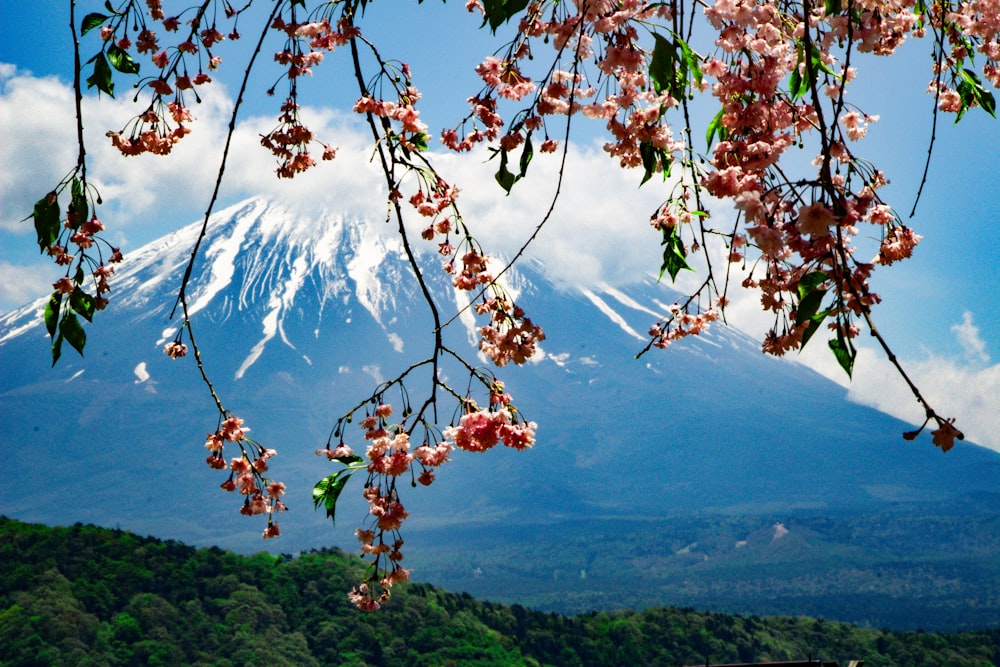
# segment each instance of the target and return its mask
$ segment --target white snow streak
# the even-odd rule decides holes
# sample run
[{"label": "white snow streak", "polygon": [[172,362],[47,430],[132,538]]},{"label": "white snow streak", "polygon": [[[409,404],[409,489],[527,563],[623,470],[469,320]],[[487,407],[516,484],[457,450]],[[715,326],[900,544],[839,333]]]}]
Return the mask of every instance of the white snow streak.
[{"label": "white snow streak", "polygon": [[614,323],[618,325],[623,331],[641,341],[645,341],[646,338],[630,327],[623,317],[612,309],[609,305],[594,293],[585,289],[580,289],[581,293],[589,300],[604,314]]},{"label": "white snow streak", "polygon": [[[210,277],[208,283],[203,287],[190,307],[188,312],[192,315],[208,305],[217,294],[230,284],[235,270],[235,261],[238,255],[242,244],[248,233],[257,223],[262,211],[255,211],[240,217],[233,228],[232,235],[227,239],[220,240],[213,244],[205,253],[206,259],[212,258],[211,266],[205,273]],[[258,200],[254,202],[254,209],[266,208],[266,204],[262,201]]]}]

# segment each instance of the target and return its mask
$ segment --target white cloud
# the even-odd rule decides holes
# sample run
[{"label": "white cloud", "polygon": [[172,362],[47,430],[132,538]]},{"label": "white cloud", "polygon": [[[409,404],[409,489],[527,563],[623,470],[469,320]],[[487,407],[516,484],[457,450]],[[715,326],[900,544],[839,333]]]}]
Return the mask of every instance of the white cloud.
[{"label": "white cloud", "polygon": [[[943,354],[928,354],[923,359],[900,359],[901,366],[936,412],[946,418],[953,417],[969,441],[1000,451],[1000,432],[997,428],[997,416],[1000,412],[1000,363],[989,366],[948,357]],[[859,347],[852,379],[848,379],[825,345],[815,345],[816,340],[799,356],[799,360],[825,376],[847,387],[849,400],[872,407],[915,425],[923,424],[924,411],[896,369],[883,353],[868,347]],[[959,346],[964,346],[962,325],[953,328]]]},{"label": "white cloud", "polygon": [[[224,87],[214,84],[204,89],[191,132],[168,158],[145,156],[123,159],[103,135],[109,129],[120,129],[135,112],[127,94],[118,99],[88,97],[85,107],[90,175],[107,202],[100,213],[114,242],[133,249],[135,242],[153,239],[199,218],[208,201],[216,176],[232,103]],[[652,182],[639,189],[639,172],[622,170],[596,146],[570,146],[560,200],[527,256],[539,258],[550,277],[559,283],[587,286],[599,283],[620,284],[657,271],[661,252],[658,234],[645,223],[668,191]],[[256,117],[243,120],[237,128],[221,195],[227,204],[254,194],[280,201],[299,213],[343,212],[376,221],[386,218],[385,183],[373,162],[367,130],[353,115],[304,107],[303,118],[320,139],[338,147],[338,157],[290,181],[276,179],[274,158],[259,146],[259,136],[274,127],[274,118]],[[13,128],[0,143],[0,239],[32,249],[30,224],[17,222],[74,166],[76,154],[71,89],[54,78],[34,78],[4,64],[0,68],[0,127]],[[535,230],[554,195],[559,156],[537,154],[526,177],[507,197],[492,179],[497,166],[480,153],[434,157],[443,177],[462,188],[458,202],[466,222],[487,251],[512,256]],[[995,415],[1000,413],[1000,365],[983,367],[989,360],[986,345],[969,312],[951,329],[965,354],[965,363],[937,354],[903,364],[937,411],[956,418],[970,439],[1000,451]],[[886,359],[869,348],[860,348],[854,379],[850,384],[824,345],[817,339],[797,359],[849,388],[849,398],[918,424],[924,415]],[[45,258],[40,265],[0,262],[0,306],[19,304],[49,291],[54,269]],[[729,323],[759,337],[774,321],[760,310],[758,293],[741,289],[739,277],[731,279]],[[682,272],[676,287],[682,291],[696,286],[702,275]],[[716,224],[725,227],[725,208],[716,206]],[[415,232],[427,222],[414,216],[409,222]],[[712,258],[717,271],[726,269],[722,255]],[[404,183],[404,195],[415,188],[414,183]],[[375,377],[379,370],[366,368]]]},{"label": "white cloud", "polygon": [[963,349],[967,358],[972,361],[988,362],[990,358],[986,351],[986,344],[980,336],[980,330],[973,322],[973,314],[967,310],[963,314],[963,320],[961,324],[952,325],[951,330],[956,336],[956,338]]},{"label": "white cloud", "polygon": [[15,265],[5,261],[0,261],[0,312],[4,312],[27,303],[52,291],[51,283],[56,279],[51,275],[52,271],[46,266],[23,266]]}]

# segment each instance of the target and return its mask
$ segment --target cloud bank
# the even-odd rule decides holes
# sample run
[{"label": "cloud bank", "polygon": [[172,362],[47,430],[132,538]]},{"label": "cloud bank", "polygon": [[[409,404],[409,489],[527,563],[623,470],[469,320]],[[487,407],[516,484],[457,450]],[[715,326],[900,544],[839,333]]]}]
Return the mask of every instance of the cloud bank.
[{"label": "cloud bank", "polygon": [[[85,107],[90,176],[107,203],[99,211],[113,241],[128,250],[201,218],[214,185],[232,104],[225,87],[213,84],[203,90],[192,131],[166,159],[154,156],[121,157],[103,134],[110,129],[121,129],[135,111],[126,94],[120,99],[87,97]],[[623,284],[657,272],[661,253],[658,234],[645,223],[666,191],[652,183],[639,189],[640,173],[623,171],[596,146],[572,145],[568,153],[558,203],[525,256],[538,259],[552,279],[563,285]],[[0,239],[8,250],[0,264],[0,308],[9,309],[48,292],[56,270],[45,258],[38,259],[30,223],[21,222],[35,201],[51,189],[75,164],[76,149],[71,88],[53,78],[39,78],[0,63],[0,125],[11,129],[0,144]],[[255,194],[282,202],[304,215],[333,211],[376,220],[386,218],[385,181],[373,164],[368,131],[353,114],[306,107],[302,118],[321,140],[338,147],[338,157],[290,181],[275,178],[273,157],[259,146],[259,137],[274,127],[274,118],[248,117],[238,125],[226,170],[219,207]],[[558,155],[537,155],[526,178],[507,197],[492,179],[497,165],[480,154],[440,155],[435,161],[444,178],[452,178],[462,191],[458,201],[467,223],[487,250],[511,257],[536,230],[555,195],[560,164]],[[1000,414],[1000,364],[991,364],[987,346],[969,312],[950,328],[961,354],[933,353],[903,364],[937,410],[957,418],[969,439],[1000,451],[1000,435],[995,415]],[[850,384],[822,342],[817,340],[797,359],[848,388],[848,397],[916,424],[924,415],[887,360],[872,348],[860,347],[854,380]],[[757,336],[771,326],[755,294],[743,290],[732,280],[728,322]],[[677,285],[682,291],[701,278],[684,271]],[[415,218],[411,223],[415,232],[426,222]]]}]

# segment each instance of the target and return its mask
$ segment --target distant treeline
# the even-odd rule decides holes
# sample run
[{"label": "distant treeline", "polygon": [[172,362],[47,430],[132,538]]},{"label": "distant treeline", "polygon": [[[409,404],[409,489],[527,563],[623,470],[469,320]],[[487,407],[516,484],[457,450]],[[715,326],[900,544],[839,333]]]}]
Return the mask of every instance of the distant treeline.
[{"label": "distant treeline", "polygon": [[836,660],[864,659],[866,666],[988,667],[1000,664],[1000,630],[947,634],[878,631],[806,618],[735,616],[669,608],[564,616],[475,600],[415,582],[401,589],[383,611],[373,614],[358,613],[344,595],[363,573],[360,559],[335,549],[306,553],[295,558],[260,554],[248,558],[215,548],[197,550],[177,542],[139,537],[125,532],[78,524],[64,529],[28,524],[0,517],[0,665],[199,665],[226,666],[395,665],[672,665],[802,659]]}]

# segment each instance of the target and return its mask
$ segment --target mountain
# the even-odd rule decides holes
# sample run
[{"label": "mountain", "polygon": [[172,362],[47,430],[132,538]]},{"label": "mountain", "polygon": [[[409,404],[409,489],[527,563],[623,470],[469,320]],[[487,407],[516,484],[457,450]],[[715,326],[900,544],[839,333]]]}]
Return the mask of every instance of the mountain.
[{"label": "mountain", "polygon": [[[805,613],[841,595],[833,609],[844,620],[957,627],[1000,622],[998,558],[1000,551],[1000,454],[963,442],[945,456],[925,439],[907,443],[899,435],[910,427],[877,411],[846,402],[844,389],[788,359],[765,358],[749,337],[722,326],[635,361],[649,326],[676,296],[653,281],[617,288],[555,289],[538,265],[525,264],[510,281],[526,311],[545,329],[544,357],[525,366],[497,371],[528,418],[539,423],[537,447],[525,452],[457,453],[431,488],[406,489],[408,558],[418,578],[490,597],[568,611],[666,603],[729,605],[751,613],[780,603],[788,613]],[[290,488],[280,541],[262,543],[259,522],[238,515],[238,500],[218,490],[221,475],[204,465],[203,437],[217,426],[214,407],[191,358],[171,361],[161,351],[178,326],[167,318],[199,225],[190,226],[132,253],[115,277],[111,306],[89,326],[85,359],[69,352],[50,370],[41,301],[0,317],[1,513],[23,520],[59,524],[90,522],[205,545],[290,552],[336,544],[354,549],[353,529],[366,516],[358,479],[347,485],[335,528],[310,506],[311,484],[337,468],[312,453],[325,444],[333,423],[375,387],[429,352],[431,325],[399,245],[380,234],[381,224],[322,210],[304,220],[273,203],[254,198],[213,215],[206,245],[189,287],[194,330],[224,404],[251,426],[253,436],[279,452],[270,471]],[[431,269],[432,289],[445,314],[460,307],[445,274]],[[460,318],[447,331],[451,343],[475,355],[470,321]],[[880,595],[857,609],[850,596],[861,589]],[[904,619],[881,607],[907,608]],[[635,576],[658,583],[637,589]]]}]

